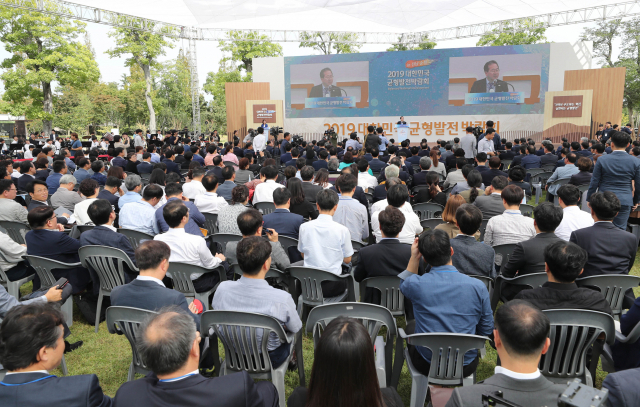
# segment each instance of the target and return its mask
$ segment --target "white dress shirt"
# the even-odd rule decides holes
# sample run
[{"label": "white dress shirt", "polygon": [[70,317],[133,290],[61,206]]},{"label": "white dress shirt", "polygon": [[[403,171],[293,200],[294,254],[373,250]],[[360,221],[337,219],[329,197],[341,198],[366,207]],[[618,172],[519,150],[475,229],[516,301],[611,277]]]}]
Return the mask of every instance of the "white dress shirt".
[{"label": "white dress shirt", "polygon": [[541,374],[537,368],[536,371],[532,373],[522,373],[514,372],[501,366],[496,366],[494,370],[495,374],[502,374],[517,380],[530,380],[537,379]]},{"label": "white dress shirt", "polygon": [[214,192],[206,192],[202,194],[195,197],[194,203],[198,210],[202,213],[218,214],[223,207],[228,206],[228,202],[224,198],[219,196]]},{"label": "white dress shirt", "polygon": [[566,241],[570,240],[571,233],[576,230],[592,226],[594,225],[594,221],[590,213],[583,211],[577,206],[568,206],[563,209],[563,217],[561,222],[555,231],[556,236]]},{"label": "white dress shirt", "polygon": [[478,146],[477,149],[478,153],[482,152],[487,153],[491,152],[495,152],[495,148],[493,140],[489,140],[485,137],[478,142]]},{"label": "white dress shirt", "polygon": [[194,199],[198,196],[207,192],[201,181],[195,180],[191,180],[190,182],[183,184],[183,194],[186,198],[190,199]]},{"label": "white dress shirt", "polygon": [[[168,245],[171,249],[170,262],[179,262],[198,266],[209,269],[212,269],[220,265],[221,261],[220,259],[212,255],[203,237],[186,233],[184,228],[171,228],[165,233],[154,236],[154,240],[162,241]],[[203,273],[191,273],[190,280],[195,280],[200,277]]]},{"label": "white dress shirt", "polygon": [[154,277],[148,276],[144,276],[140,275],[135,279],[142,281],[151,281],[155,282],[163,287],[166,287],[162,281]]},{"label": "white dress shirt", "polygon": [[359,186],[366,192],[368,188],[374,188],[378,186],[378,182],[375,176],[371,175],[367,172],[359,172],[358,177],[358,183],[357,185]]},{"label": "white dress shirt", "polygon": [[371,215],[372,215],[377,212],[379,212],[383,210],[388,206],[388,202],[387,199],[385,199],[374,203],[371,207]]},{"label": "white dress shirt", "polygon": [[266,139],[264,134],[259,134],[253,138],[253,146],[255,151],[258,152],[264,150],[266,143]]},{"label": "white dress shirt", "polygon": [[73,213],[75,217],[77,225],[85,225],[92,224],[92,222],[88,215],[88,209],[91,204],[98,199],[96,198],[90,198],[75,204]]},{"label": "white dress shirt", "polygon": [[257,185],[255,189],[252,203],[255,204],[261,202],[273,202],[273,191],[279,188],[285,187],[274,180],[266,180],[266,181]]},{"label": "white dress shirt", "polygon": [[[413,211],[411,205],[407,202],[402,207],[398,208],[403,214],[405,218],[405,223],[402,230],[398,236],[399,243],[413,244],[416,235],[422,234],[424,228],[421,225],[419,217]],[[376,242],[380,242],[382,236],[378,217],[380,212],[372,213],[371,220],[371,224],[374,236],[376,237]]]},{"label": "white dress shirt", "polygon": [[351,257],[354,253],[351,241],[351,236],[349,230],[344,226],[334,221],[331,215],[320,214],[317,219],[301,224],[299,231],[299,237],[298,250],[304,254],[304,266],[325,270],[337,275],[342,275],[342,265],[344,258]]}]

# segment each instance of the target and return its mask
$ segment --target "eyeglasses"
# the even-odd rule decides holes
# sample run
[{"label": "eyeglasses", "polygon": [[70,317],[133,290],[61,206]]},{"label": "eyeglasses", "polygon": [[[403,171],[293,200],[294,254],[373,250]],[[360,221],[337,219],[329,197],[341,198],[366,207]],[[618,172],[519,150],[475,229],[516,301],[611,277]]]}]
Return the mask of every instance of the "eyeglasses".
[{"label": "eyeglasses", "polygon": [[489,72],[492,73],[499,73],[500,71],[500,69],[490,69]]}]

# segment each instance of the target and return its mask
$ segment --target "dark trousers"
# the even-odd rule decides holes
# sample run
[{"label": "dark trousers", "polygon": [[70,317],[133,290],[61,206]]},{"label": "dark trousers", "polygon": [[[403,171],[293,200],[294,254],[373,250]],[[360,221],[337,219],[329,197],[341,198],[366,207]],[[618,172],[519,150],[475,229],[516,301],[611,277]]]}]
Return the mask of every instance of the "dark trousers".
[{"label": "dark trousers", "polygon": [[34,274],[35,270],[31,266],[27,265],[24,261],[20,261],[20,262],[10,269],[6,271],[7,278],[11,281],[15,281],[26,277]]},{"label": "dark trousers", "polygon": [[628,219],[631,211],[631,207],[627,205],[621,205],[621,206],[620,210],[616,216],[613,220],[613,224],[619,228],[626,231]]},{"label": "dark trousers", "polygon": [[290,353],[291,344],[285,342],[275,349],[268,352],[271,363],[274,368],[281,366],[286,360],[289,357]]},{"label": "dark trousers", "polygon": [[[194,288],[197,293],[205,292],[211,289],[220,282],[219,274],[216,271],[211,273],[206,273],[201,276],[193,281]],[[227,280],[233,280],[233,273],[226,262],[222,262],[225,268]]]}]

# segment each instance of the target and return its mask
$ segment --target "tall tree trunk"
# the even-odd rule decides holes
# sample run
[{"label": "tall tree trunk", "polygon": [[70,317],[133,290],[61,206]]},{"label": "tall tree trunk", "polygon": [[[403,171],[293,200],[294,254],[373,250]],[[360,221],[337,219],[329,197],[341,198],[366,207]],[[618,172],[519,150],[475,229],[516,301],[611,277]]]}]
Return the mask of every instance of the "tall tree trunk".
[{"label": "tall tree trunk", "polygon": [[146,64],[142,64],[142,69],[144,73],[146,84],[145,93],[145,97],[147,104],[149,112],[150,120],[149,125],[149,129],[153,132],[157,131],[156,124],[156,118],[155,111],[153,107],[151,96],[151,87],[152,83],[151,81],[150,66]]},{"label": "tall tree trunk", "polygon": [[628,109],[628,111],[629,123],[631,124],[632,134],[633,136],[635,132],[635,130],[634,116],[634,111],[633,107],[629,105],[627,109]]},{"label": "tall tree trunk", "polygon": [[[48,114],[52,114],[53,112],[52,91],[50,82],[42,82],[43,94],[43,108],[44,112]],[[48,138],[51,133],[52,127],[52,120],[43,120],[43,130]]]}]

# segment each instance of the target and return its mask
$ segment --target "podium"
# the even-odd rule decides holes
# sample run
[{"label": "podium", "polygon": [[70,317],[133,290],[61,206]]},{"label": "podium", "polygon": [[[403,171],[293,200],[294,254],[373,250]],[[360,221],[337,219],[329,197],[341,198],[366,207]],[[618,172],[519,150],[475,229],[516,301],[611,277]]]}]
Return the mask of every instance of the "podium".
[{"label": "podium", "polygon": [[398,135],[398,142],[401,142],[407,139],[409,135],[409,126],[405,124],[396,124],[396,131]]}]

